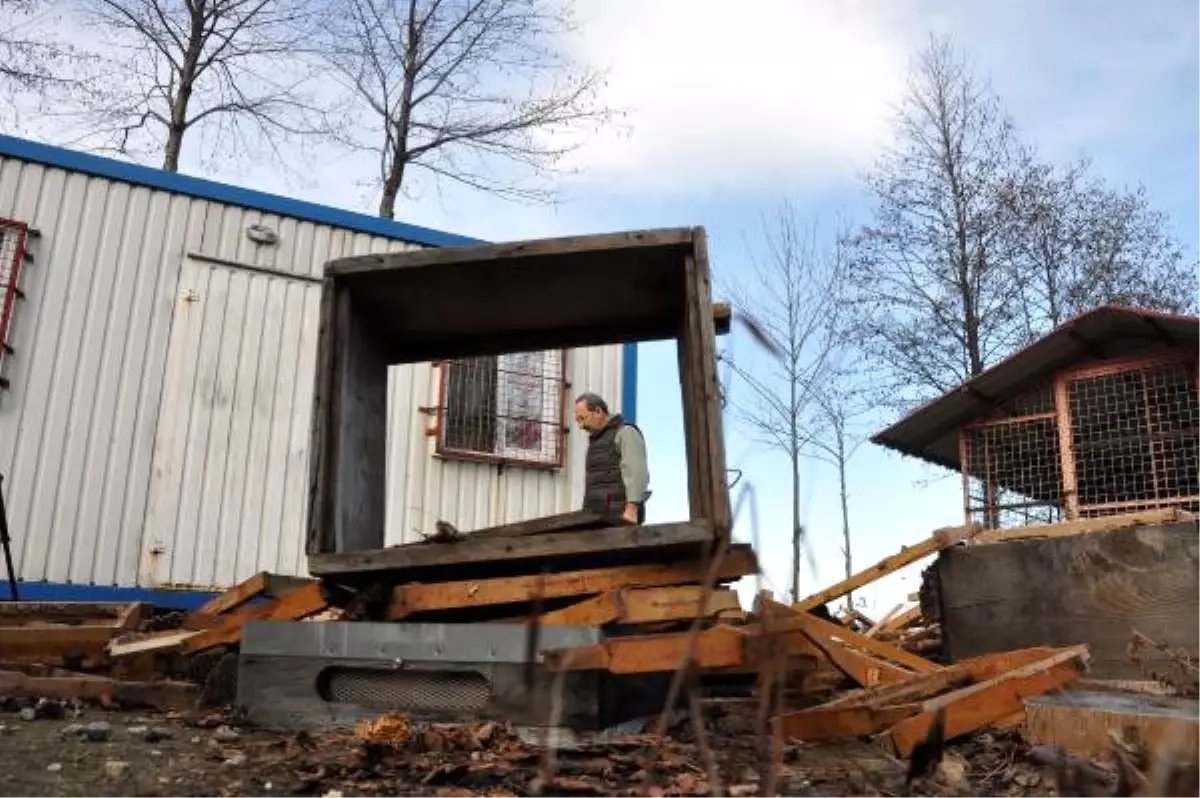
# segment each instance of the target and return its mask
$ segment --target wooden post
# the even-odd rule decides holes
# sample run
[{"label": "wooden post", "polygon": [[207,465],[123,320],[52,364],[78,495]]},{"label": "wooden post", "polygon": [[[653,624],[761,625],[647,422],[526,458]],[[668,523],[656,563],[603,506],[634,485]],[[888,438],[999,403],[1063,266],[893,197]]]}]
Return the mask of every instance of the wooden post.
[{"label": "wooden post", "polygon": [[731,526],[731,514],[726,476],[722,418],[718,388],[710,269],[704,231],[698,227],[693,234],[693,253],[685,260],[685,305],[678,343],[681,389],[683,396],[685,443],[688,467],[689,505],[692,517],[710,520],[717,535],[728,539]]},{"label": "wooden post", "polygon": [[1071,428],[1071,417],[1069,405],[1069,395],[1066,376],[1059,375],[1055,380],[1054,388],[1060,455],[1060,466],[1062,478],[1062,493],[1068,521],[1079,518],[1079,506]]},{"label": "wooden post", "polygon": [[964,512],[964,525],[968,526],[972,525],[970,493],[970,476],[969,467],[970,447],[968,437],[969,429],[965,428],[959,430],[959,449],[960,467],[962,475],[963,506]]},{"label": "wooden post", "polygon": [[314,400],[312,491],[310,501],[309,551],[339,553],[382,548],[384,544],[387,383],[387,359],[383,345],[356,312],[350,289],[343,283],[325,279],[319,340],[317,382]]}]

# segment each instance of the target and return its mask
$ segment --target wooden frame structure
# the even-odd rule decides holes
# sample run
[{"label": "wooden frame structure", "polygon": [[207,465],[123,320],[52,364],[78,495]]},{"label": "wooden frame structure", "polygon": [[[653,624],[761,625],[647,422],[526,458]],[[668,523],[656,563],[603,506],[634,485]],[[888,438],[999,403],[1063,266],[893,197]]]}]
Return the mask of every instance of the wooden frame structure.
[{"label": "wooden frame structure", "polygon": [[[352,257],[329,262],[324,274],[312,423],[307,549],[313,575],[401,569],[414,564],[404,546],[384,549],[387,368],[391,365],[460,357],[676,338],[678,347],[688,479],[689,517],[687,523],[558,533],[527,545],[541,556],[610,552],[644,547],[710,544],[728,536],[731,523],[715,350],[717,326],[728,318],[713,303],[704,228],[674,228]],[[497,557],[511,559],[525,556],[511,541],[495,540]],[[428,566],[438,552],[416,552],[420,566]]]},{"label": "wooden frame structure", "polygon": [[873,442],[959,472],[963,483],[963,507],[967,522],[992,529],[1052,523],[1160,508],[1200,509],[1200,482],[1195,455],[1200,419],[1200,360],[1196,347],[1200,317],[1119,305],[1101,305],[1063,322],[1052,331],[950,391],[930,401],[871,437]]},{"label": "wooden frame structure", "polygon": [[[1158,472],[1172,470],[1149,455],[1149,492],[1154,495],[1136,496],[1133,489],[1119,486],[1117,499],[1099,502],[1080,489],[1081,472],[1087,472],[1085,453],[1077,451],[1083,437],[1093,448],[1118,438],[1135,441],[1163,457],[1163,437],[1184,441],[1196,435],[1194,416],[1199,385],[1196,352],[1169,352],[1112,359],[1059,370],[1038,390],[1047,395],[1035,404],[1035,411],[1013,414],[1000,411],[961,427],[959,441],[965,520],[993,530],[1007,525],[1004,513],[1015,508],[997,497],[1002,489],[1018,493],[1031,505],[1050,511],[1055,517],[1027,516],[1024,523],[1049,523],[1160,508],[1179,508],[1195,511],[1200,504],[1200,493],[1194,489],[1194,476]],[[984,452],[985,473],[980,473],[971,448],[979,437],[986,447],[990,430],[997,440],[1006,433],[1012,438],[1037,427],[1054,440],[1031,446],[1036,437],[1027,435],[1016,444],[1022,460],[1014,473],[990,473],[995,459]],[[1154,375],[1172,369],[1187,373],[1181,383],[1192,395],[1169,397],[1184,407],[1183,417],[1172,422],[1162,419],[1163,410],[1152,406],[1151,392],[1144,382]],[[1102,406],[1103,397],[1075,396],[1076,386],[1105,378],[1140,381],[1139,408]],[[1094,416],[1112,416],[1103,431],[1081,429],[1089,411]],[[1131,427],[1123,414],[1135,408],[1140,427]],[[972,479],[980,482],[985,495],[973,498]],[[1177,486],[1192,486],[1180,491]]]}]

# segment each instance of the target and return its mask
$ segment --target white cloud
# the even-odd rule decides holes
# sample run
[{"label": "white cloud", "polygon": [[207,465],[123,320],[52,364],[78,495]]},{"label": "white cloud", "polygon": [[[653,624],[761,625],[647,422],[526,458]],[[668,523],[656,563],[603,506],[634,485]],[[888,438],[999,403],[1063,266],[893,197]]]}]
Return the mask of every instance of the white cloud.
[{"label": "white cloud", "polygon": [[617,2],[613,0],[580,0],[575,4],[583,34],[571,49],[582,62],[609,68],[604,102],[630,111],[622,123],[593,137],[568,159],[585,181],[603,183],[616,190],[657,193],[734,190],[748,192],[802,178],[809,184],[839,178],[870,160],[886,136],[893,103],[902,90],[909,47],[884,6],[837,0],[769,0],[741,6],[715,0]]}]

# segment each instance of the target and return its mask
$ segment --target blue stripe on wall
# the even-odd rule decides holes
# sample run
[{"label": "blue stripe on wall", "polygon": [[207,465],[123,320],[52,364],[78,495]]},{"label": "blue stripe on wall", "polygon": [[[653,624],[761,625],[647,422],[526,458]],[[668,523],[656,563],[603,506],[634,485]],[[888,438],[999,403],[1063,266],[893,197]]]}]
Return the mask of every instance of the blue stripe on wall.
[{"label": "blue stripe on wall", "polygon": [[395,239],[431,247],[461,246],[485,243],[481,240],[257,191],[58,147],[0,134],[0,155],[114,180],[260,211]]},{"label": "blue stripe on wall", "polygon": [[637,394],[638,372],[638,345],[634,343],[625,343],[623,347],[622,368],[622,386],[621,413],[624,418],[632,423],[637,423]]},{"label": "blue stripe on wall", "polygon": [[[195,610],[219,594],[203,591],[152,589],[147,588],[41,582],[26,582],[18,581],[19,599],[23,601],[74,601],[97,602],[145,602],[160,608],[184,610]],[[0,603],[12,599],[8,581],[0,581]]]}]

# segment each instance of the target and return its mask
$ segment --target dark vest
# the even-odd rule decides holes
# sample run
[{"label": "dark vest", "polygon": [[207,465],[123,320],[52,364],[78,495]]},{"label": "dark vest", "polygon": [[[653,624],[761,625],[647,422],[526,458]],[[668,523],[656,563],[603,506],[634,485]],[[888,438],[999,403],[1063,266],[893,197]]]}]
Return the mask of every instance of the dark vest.
[{"label": "dark vest", "polygon": [[636,426],[624,421],[620,414],[610,416],[605,426],[597,432],[589,434],[589,443],[585,460],[585,480],[583,509],[598,513],[613,521],[619,521],[626,502],[626,495],[621,473],[620,453],[616,445],[616,434],[622,426]]}]

